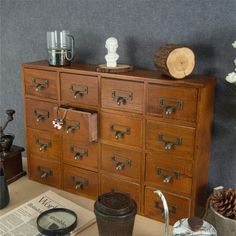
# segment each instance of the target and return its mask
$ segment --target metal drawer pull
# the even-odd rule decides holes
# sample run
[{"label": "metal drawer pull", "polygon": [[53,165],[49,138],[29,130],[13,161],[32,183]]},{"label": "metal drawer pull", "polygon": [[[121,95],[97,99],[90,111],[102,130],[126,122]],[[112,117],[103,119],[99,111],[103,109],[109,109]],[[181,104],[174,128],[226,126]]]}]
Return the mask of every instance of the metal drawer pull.
[{"label": "metal drawer pull", "polygon": [[46,143],[41,143],[39,138],[36,138],[35,141],[35,143],[39,145],[39,150],[40,152],[44,151],[48,148],[52,146],[52,142],[50,141],[49,141]]},{"label": "metal drawer pull", "polygon": [[75,181],[75,189],[77,190],[81,190],[85,188],[83,187],[87,187],[89,183],[88,179],[78,176],[71,176],[71,179],[74,183]]},{"label": "metal drawer pull", "polygon": [[[183,108],[183,101],[179,100],[170,99],[164,98],[159,98],[159,107],[162,109],[164,109],[166,115],[171,115],[176,110],[182,110]],[[166,105],[168,104],[173,104],[171,105]],[[166,102],[167,104],[164,103]]]},{"label": "metal drawer pull", "polygon": [[42,122],[44,120],[49,118],[49,112],[45,110],[39,109],[34,109],[34,115],[36,119],[36,122]]},{"label": "metal drawer pull", "polygon": [[66,125],[66,129],[65,127],[66,131],[67,134],[72,133],[75,131],[80,129],[80,123],[78,123],[74,125]]},{"label": "metal drawer pull", "polygon": [[49,176],[52,176],[53,174],[52,170],[44,168],[45,167],[38,166],[37,169],[40,173],[41,171],[41,176],[39,176],[43,179],[45,179]]},{"label": "metal drawer pull", "polygon": [[113,133],[114,131],[115,137],[117,140],[121,139],[126,135],[130,135],[131,133],[131,128],[128,128],[130,127],[114,124],[110,124],[110,129]]},{"label": "metal drawer pull", "polygon": [[[32,78],[32,82],[33,86],[34,87],[36,92],[39,92],[47,88],[48,88],[49,82],[47,79],[37,78]],[[40,83],[36,81],[41,81]]]},{"label": "metal drawer pull", "polygon": [[[83,95],[87,95],[88,93],[88,86],[82,85],[80,86],[76,85],[72,85],[71,84],[70,89],[74,94],[74,98],[76,99],[82,97]],[[78,88],[79,86],[79,89],[76,89],[76,87]]]},{"label": "metal drawer pull", "polygon": [[[180,178],[180,174],[179,172],[175,170],[171,170],[164,168],[160,167],[156,167],[156,173],[158,176],[162,176],[163,178],[163,182],[165,183],[169,183],[171,179],[176,179],[176,180]],[[171,173],[171,175],[167,175],[163,173],[164,172],[162,171]]]},{"label": "metal drawer pull", "polygon": [[131,160],[128,159],[128,158],[117,156],[112,156],[111,159],[114,164],[115,164],[116,170],[122,170],[126,168],[124,167],[128,167],[131,168]]},{"label": "metal drawer pull", "polygon": [[133,98],[133,93],[131,91],[115,90],[113,88],[112,93],[112,97],[115,102],[116,100],[116,102],[118,106],[123,105],[125,105],[127,101],[131,101]]},{"label": "metal drawer pull", "polygon": [[[159,209],[160,209],[162,215],[164,218],[164,208],[161,202],[157,201],[155,201],[155,207]],[[178,213],[177,212],[177,207],[175,206],[171,206],[173,207],[169,207],[169,213],[174,214]]]},{"label": "metal drawer pull", "polygon": [[182,143],[182,139],[176,136],[168,135],[169,134],[158,133],[158,140],[164,143],[164,146],[165,150],[170,150],[174,148],[174,146],[178,145],[179,147]]},{"label": "metal drawer pull", "polygon": [[74,153],[74,160],[78,160],[84,158],[82,157],[88,156],[88,151],[87,149],[83,149],[76,151],[76,148],[73,144],[70,148],[70,152],[73,153]]}]

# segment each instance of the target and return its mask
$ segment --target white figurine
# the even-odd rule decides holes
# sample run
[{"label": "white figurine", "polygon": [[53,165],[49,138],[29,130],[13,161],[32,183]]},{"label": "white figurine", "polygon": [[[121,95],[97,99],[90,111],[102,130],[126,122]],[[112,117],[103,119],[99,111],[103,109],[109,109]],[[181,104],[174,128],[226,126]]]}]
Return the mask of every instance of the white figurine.
[{"label": "white figurine", "polygon": [[[226,81],[230,83],[234,83],[236,86],[236,72],[235,72],[232,72],[228,74],[225,79],[226,79]],[[232,45],[235,49],[236,47],[236,40],[233,44],[232,42]],[[236,67],[236,58],[234,61]],[[234,70],[236,71],[236,69]]]},{"label": "white figurine", "polygon": [[118,42],[116,38],[112,37],[111,37],[106,40],[105,48],[106,47],[108,51],[108,54],[106,54],[105,59],[107,63],[107,67],[117,67],[117,61],[119,57],[119,56],[116,52],[116,51],[118,47]]}]

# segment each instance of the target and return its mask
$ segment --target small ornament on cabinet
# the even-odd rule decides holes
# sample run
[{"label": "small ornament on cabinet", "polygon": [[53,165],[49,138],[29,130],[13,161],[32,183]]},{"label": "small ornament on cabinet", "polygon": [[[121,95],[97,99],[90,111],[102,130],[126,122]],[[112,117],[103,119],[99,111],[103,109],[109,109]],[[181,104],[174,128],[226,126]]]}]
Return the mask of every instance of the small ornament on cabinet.
[{"label": "small ornament on cabinet", "polygon": [[133,67],[129,65],[123,64],[117,64],[117,60],[119,59],[119,54],[116,52],[118,48],[118,40],[114,37],[110,37],[106,40],[105,47],[107,49],[107,53],[105,56],[106,64],[102,64],[97,66],[96,70],[98,71],[96,72],[114,73],[122,73],[127,72],[133,70]]}]

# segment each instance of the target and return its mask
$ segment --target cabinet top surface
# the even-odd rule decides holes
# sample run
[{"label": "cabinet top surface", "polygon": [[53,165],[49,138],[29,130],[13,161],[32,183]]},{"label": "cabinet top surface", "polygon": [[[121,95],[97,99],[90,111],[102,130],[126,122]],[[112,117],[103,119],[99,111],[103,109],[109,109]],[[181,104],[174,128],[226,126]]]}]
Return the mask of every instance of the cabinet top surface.
[{"label": "cabinet top surface", "polygon": [[216,81],[214,77],[210,76],[198,75],[191,75],[183,79],[173,79],[169,77],[162,74],[158,71],[153,70],[135,69],[129,72],[116,74],[117,73],[105,73],[96,71],[96,65],[88,64],[73,63],[69,66],[62,67],[50,66],[47,61],[37,61],[23,64],[23,68],[28,68],[45,70],[52,71],[79,74],[96,76],[100,75],[102,77],[111,78],[124,79],[138,81],[143,81],[147,80],[149,82],[165,84],[170,85],[177,85],[182,86],[184,85],[189,86],[200,87],[204,87],[211,84],[215,84]]}]

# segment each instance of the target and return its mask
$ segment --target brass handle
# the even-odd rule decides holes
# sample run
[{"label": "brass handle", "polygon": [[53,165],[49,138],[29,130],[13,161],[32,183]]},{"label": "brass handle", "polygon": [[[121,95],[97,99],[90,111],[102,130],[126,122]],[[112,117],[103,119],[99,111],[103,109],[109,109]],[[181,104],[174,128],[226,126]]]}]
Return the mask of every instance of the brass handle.
[{"label": "brass handle", "polygon": [[179,147],[182,143],[182,138],[180,138],[176,136],[171,135],[162,133],[158,133],[158,140],[164,143],[164,147],[166,151],[173,149],[174,149],[174,147],[178,145]]},{"label": "brass handle", "polygon": [[[73,92],[75,100],[76,99],[82,97],[83,95],[87,95],[88,93],[88,86],[82,85],[81,86],[75,85],[71,85],[70,88],[71,91]],[[76,88],[80,87],[79,88],[79,89]]]},{"label": "brass handle", "polygon": [[[37,78],[32,78],[32,82],[33,86],[34,87],[36,92],[39,92],[47,88],[48,88],[49,82],[47,79]],[[39,81],[41,82],[36,82]]]},{"label": "brass handle", "polygon": [[[164,183],[168,183],[172,180],[170,179],[176,179],[176,180],[180,178],[180,174],[179,172],[175,170],[171,170],[164,168],[160,167],[156,167],[156,173],[158,176],[162,176],[163,177],[163,181]],[[168,172],[172,174],[170,175],[164,174],[163,172]]]},{"label": "brass handle", "polygon": [[39,176],[43,179],[46,179],[48,176],[52,176],[53,174],[52,170],[44,168],[45,167],[38,166],[37,169],[41,174],[41,176]]},{"label": "brass handle", "polygon": [[75,183],[75,189],[77,190],[81,190],[88,186],[89,182],[88,179],[78,176],[71,176],[71,180]]},{"label": "brass handle", "polygon": [[42,122],[44,120],[49,118],[49,112],[45,110],[39,109],[34,109],[34,115],[36,119],[36,122]]},{"label": "brass handle", "polygon": [[40,152],[44,151],[48,148],[52,146],[52,142],[50,141],[46,142],[48,143],[44,143],[40,142],[40,139],[38,138],[36,138],[35,141],[35,143],[39,145],[39,150]]},{"label": "brass handle", "polygon": [[114,124],[110,124],[110,129],[113,133],[114,132],[115,137],[117,140],[121,139],[126,135],[130,135],[131,133],[131,128],[128,128],[130,127]]},{"label": "brass handle", "polygon": [[133,93],[130,91],[118,90],[114,90],[113,88],[112,93],[112,97],[115,102],[116,100],[116,102],[118,106],[123,105],[125,105],[127,101],[131,101],[133,98]]},{"label": "brass handle", "polygon": [[67,134],[72,133],[75,131],[80,129],[80,123],[78,123],[74,125],[66,125],[66,132]]},{"label": "brass handle", "polygon": [[119,156],[112,156],[111,159],[112,161],[115,165],[115,167],[117,171],[125,169],[125,167],[127,167],[131,168],[131,160],[130,160],[127,158]]},{"label": "brass handle", "polygon": [[159,98],[159,107],[164,110],[166,115],[169,115],[173,114],[175,110],[182,110],[183,108],[183,101],[179,100],[164,98]]},{"label": "brass handle", "polygon": [[[162,215],[164,218],[164,208],[161,202],[157,201],[155,201],[155,207],[159,209],[160,209]],[[174,214],[178,213],[177,212],[177,207],[176,206],[173,206],[169,207],[169,213]]]},{"label": "brass handle", "polygon": [[88,151],[87,149],[83,149],[76,151],[76,148],[73,144],[70,148],[70,152],[74,153],[74,160],[78,160],[84,158],[82,157],[88,156]]}]

